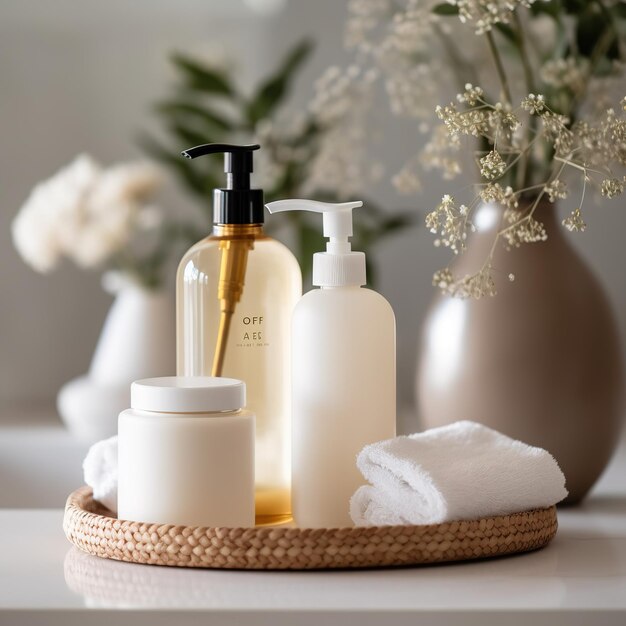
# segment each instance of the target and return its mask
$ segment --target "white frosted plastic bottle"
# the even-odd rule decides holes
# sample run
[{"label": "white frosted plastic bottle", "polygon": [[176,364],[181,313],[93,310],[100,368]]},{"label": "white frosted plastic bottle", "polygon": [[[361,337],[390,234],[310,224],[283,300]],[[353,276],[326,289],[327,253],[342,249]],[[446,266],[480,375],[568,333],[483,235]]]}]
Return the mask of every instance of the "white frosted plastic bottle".
[{"label": "white frosted plastic bottle", "polygon": [[321,287],[304,295],[295,307],[292,322],[292,508],[295,521],[300,527],[336,527],[352,525],[349,513],[349,498],[364,481],[356,466],[356,456],[366,444],[396,436],[396,389],[395,318],[391,306],[379,293],[362,287],[366,282],[364,253],[352,252],[348,239],[352,234],[352,209],[361,206],[361,202],[331,204],[300,200],[271,202],[267,207],[272,212],[301,209],[324,213],[324,235],[330,237],[326,252],[314,255],[313,284]]}]

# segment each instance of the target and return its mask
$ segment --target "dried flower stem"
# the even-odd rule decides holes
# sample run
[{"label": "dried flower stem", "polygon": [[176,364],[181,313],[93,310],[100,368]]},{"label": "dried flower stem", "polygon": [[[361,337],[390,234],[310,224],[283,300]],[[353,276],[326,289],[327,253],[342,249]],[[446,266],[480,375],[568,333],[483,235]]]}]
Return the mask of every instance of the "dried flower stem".
[{"label": "dried flower stem", "polygon": [[[506,233],[518,227],[526,221],[529,221],[533,216],[539,204],[546,192],[546,184],[541,185],[542,189],[533,202],[531,208],[525,216],[509,226],[501,230],[499,230],[495,237],[489,254],[483,266],[483,270],[492,263],[496,247],[501,237]],[[562,163],[556,175],[552,176],[550,180],[558,180],[566,165]],[[519,190],[520,195],[532,188],[530,188]]]},{"label": "dried flower stem", "polygon": [[580,207],[581,206],[585,203],[584,202],[586,192],[588,177],[586,174],[583,177],[583,185],[580,203]]},{"label": "dried flower stem", "polygon": [[526,39],[522,22],[517,11],[513,11],[513,17],[516,28],[516,39],[521,60],[527,89],[528,93],[536,93],[535,80],[534,82],[533,72],[528,53],[528,49],[526,43]]},{"label": "dried flower stem", "polygon": [[[535,82],[533,76],[533,71],[530,63],[523,26],[521,20],[517,11],[513,11],[513,17],[517,32],[517,44],[522,65],[526,84],[527,92],[532,93],[536,93]],[[528,175],[530,168],[532,153],[528,151],[517,172],[517,186],[522,187],[528,183]],[[536,132],[537,120],[535,116],[531,116],[526,136],[526,143]]]},{"label": "dried flower stem", "polygon": [[[606,173],[595,169],[587,167],[586,165],[581,165],[574,162],[568,159],[562,158],[555,155],[554,160],[562,163],[571,167],[579,170],[583,172],[586,178],[588,172],[592,172],[604,176]],[[610,173],[610,168],[606,170]]]},{"label": "dried flower stem", "polygon": [[[508,164],[503,176],[511,170],[515,165],[521,159],[531,151],[534,145],[541,137],[540,135],[536,135],[527,145],[525,149],[518,153],[512,151],[511,154],[517,154],[515,159],[510,163]],[[522,193],[528,190],[528,187],[524,187],[519,193]]]},{"label": "dried flower stem", "polygon": [[468,82],[476,84],[479,82],[473,67],[464,60],[457,47],[451,39],[443,31],[437,24],[433,24],[433,29],[443,44],[443,48],[450,61],[450,65],[454,73],[458,86],[459,90],[463,90],[464,85]]},{"label": "dried flower stem", "polygon": [[487,31],[485,34],[488,42],[490,51],[493,58],[500,81],[501,82],[502,92],[505,101],[510,104],[512,101],[511,93],[508,81],[501,57],[494,40],[492,31]]}]

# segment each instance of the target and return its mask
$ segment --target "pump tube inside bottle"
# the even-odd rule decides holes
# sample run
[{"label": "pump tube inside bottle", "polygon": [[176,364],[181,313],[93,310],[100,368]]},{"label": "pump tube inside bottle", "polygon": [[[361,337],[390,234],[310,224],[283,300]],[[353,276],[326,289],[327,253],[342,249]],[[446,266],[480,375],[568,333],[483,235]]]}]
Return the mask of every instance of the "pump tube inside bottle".
[{"label": "pump tube inside bottle", "polygon": [[220,319],[212,369],[212,376],[218,377],[222,375],[225,354],[227,349],[232,317],[235,311],[236,305],[240,300],[243,292],[249,250],[253,248],[254,239],[250,237],[238,238],[220,240],[219,247],[221,254],[220,271],[217,296],[220,302]]}]

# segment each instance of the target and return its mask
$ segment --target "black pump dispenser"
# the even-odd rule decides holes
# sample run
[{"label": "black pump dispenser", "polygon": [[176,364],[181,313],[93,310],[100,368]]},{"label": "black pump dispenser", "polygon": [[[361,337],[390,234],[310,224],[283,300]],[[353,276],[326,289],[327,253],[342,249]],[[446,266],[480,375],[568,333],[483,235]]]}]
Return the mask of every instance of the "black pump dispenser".
[{"label": "black pump dispenser", "polygon": [[226,187],[213,190],[214,224],[260,224],[264,222],[264,202],[262,189],[250,189],[250,174],[253,170],[253,152],[261,147],[257,144],[239,145],[213,143],[194,147],[182,152],[185,157],[191,159],[204,155],[218,153],[224,153],[224,170],[227,175]]}]

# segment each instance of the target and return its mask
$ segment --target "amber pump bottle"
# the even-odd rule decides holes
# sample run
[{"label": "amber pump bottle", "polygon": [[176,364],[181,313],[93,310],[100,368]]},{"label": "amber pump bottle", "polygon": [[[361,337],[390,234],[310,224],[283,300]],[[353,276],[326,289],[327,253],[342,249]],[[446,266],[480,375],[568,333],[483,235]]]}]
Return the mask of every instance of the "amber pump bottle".
[{"label": "amber pump bottle", "polygon": [[258,150],[258,145],[239,146],[224,144],[207,144],[184,151],[183,155],[189,158],[223,152],[225,157],[226,186],[213,192],[214,227],[211,234],[193,246],[182,258],[177,275],[177,369],[180,376],[224,376],[243,380],[247,386],[247,407],[256,414],[255,471],[256,524],[279,523],[291,519],[290,490],[290,351],[290,321],[293,308],[301,294],[301,271],[295,258],[285,246],[263,233],[264,205],[263,190],[250,188],[250,175],[253,170],[253,151]]}]

